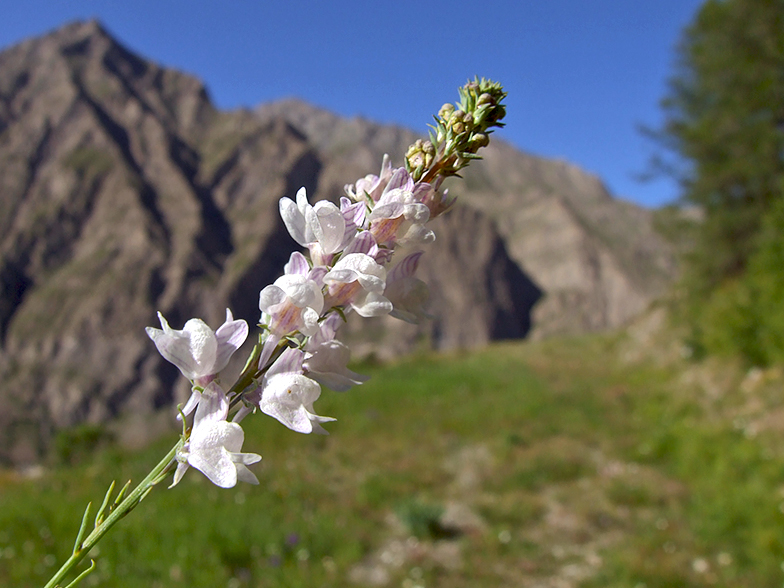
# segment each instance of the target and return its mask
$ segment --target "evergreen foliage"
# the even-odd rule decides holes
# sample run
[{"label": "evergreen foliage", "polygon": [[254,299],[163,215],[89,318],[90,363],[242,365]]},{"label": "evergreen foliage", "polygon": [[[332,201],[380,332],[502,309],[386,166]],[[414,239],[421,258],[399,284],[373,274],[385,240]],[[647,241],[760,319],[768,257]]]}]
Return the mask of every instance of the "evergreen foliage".
[{"label": "evergreen foliage", "polygon": [[700,209],[704,215],[689,262],[686,282],[688,319],[692,322],[695,347],[710,352],[741,352],[751,363],[762,364],[784,360],[784,310],[780,310],[784,285],[781,262],[784,249],[784,53],[784,0],[707,0],[686,32],[679,47],[679,63],[663,105],[667,120],[661,138],[687,165],[677,173],[683,185],[683,201]]}]

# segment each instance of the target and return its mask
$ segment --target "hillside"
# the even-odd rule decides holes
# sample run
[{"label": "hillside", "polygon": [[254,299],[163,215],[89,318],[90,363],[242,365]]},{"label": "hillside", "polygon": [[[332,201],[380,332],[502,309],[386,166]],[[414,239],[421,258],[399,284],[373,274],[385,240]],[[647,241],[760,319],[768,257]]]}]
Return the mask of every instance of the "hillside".
[{"label": "hillside", "polygon": [[[161,485],[101,542],[94,580],[117,587],[144,585],[209,587],[221,585],[310,586],[389,586],[562,588],[683,587],[776,587],[781,583],[781,495],[784,441],[781,369],[745,372],[726,360],[697,364],[679,356],[676,338],[657,311],[636,322],[626,333],[550,338],[546,341],[496,343],[480,351],[417,355],[383,366],[362,366],[373,378],[363,387],[344,394],[323,394],[317,408],[337,418],[328,437],[298,435],[263,415],[247,421],[245,449],[262,453],[264,460],[253,467],[262,484],[221,490],[193,469],[175,489]],[[58,445],[60,465],[30,470],[27,476],[0,471],[0,585],[38,585],[68,555],[84,504],[101,498],[110,479],[138,481],[175,441],[174,430],[166,441],[139,453],[84,434],[64,435]]]}]

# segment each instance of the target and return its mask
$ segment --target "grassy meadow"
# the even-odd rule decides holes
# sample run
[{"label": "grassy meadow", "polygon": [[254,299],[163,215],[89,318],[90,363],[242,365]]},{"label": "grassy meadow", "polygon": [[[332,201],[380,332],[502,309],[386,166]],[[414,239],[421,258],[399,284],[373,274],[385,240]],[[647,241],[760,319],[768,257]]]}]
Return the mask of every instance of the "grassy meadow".
[{"label": "grassy meadow", "polygon": [[[98,545],[97,568],[83,586],[130,587],[330,587],[334,586],[467,587],[780,587],[784,578],[784,378],[777,369],[746,371],[728,360],[697,363],[681,357],[679,341],[655,323],[656,312],[621,334],[501,344],[476,352],[412,357],[391,365],[358,366],[372,381],[343,394],[324,391],[317,412],[338,418],[328,437],[297,435],[264,415],[247,419],[245,450],[262,453],[264,460],[254,468],[262,484],[221,491],[192,468],[175,490],[159,486]],[[12,472],[0,472],[0,586],[41,586],[68,555],[86,502],[100,501],[110,480],[139,480],[176,439],[174,420],[170,440],[133,453],[107,442],[91,443],[95,435],[72,435],[56,463],[35,478]]]}]

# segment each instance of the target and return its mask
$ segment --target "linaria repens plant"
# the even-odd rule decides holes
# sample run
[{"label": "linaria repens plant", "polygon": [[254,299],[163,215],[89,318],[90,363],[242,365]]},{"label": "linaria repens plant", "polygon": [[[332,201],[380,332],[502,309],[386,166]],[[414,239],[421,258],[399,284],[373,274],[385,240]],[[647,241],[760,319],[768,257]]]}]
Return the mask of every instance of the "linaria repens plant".
[{"label": "linaria repens plant", "polygon": [[[414,275],[423,252],[412,253],[392,266],[393,253],[398,245],[425,245],[436,239],[427,222],[448,210],[456,200],[440,189],[444,178],[455,176],[487,145],[493,128],[503,126],[505,93],[499,83],[477,78],[460,88],[460,103],[441,107],[428,140],[415,142],[406,152],[404,168],[394,169],[385,155],[379,175],[369,175],[347,186],[338,206],[326,200],[310,205],[304,187],[293,200],[282,197],[278,208],[291,237],[307,251],[292,253],[282,276],[259,292],[260,336],[235,384],[224,390],[218,375],[249,335],[248,324],[227,310],[225,323],[215,331],[198,318],[190,319],[181,330],[172,329],[159,312],[161,329],[148,327],[146,332],[166,361],[173,363],[192,384],[192,395],[176,414],[183,427],[181,438],[132,492],[129,483],[115,495],[113,482],[93,520],[91,504],[87,507],[71,555],[45,587],[59,586],[113,525],[137,506],[154,486],[174,475],[170,487],[175,487],[192,465],[218,487],[231,488],[239,481],[259,484],[249,466],[261,460],[258,454],[241,452],[244,436],[240,421],[258,410],[297,432],[327,434],[323,425],[336,419],[316,414],[314,406],[323,386],[342,392],[368,379],[348,369],[349,348],[336,337],[349,312],[368,318],[388,314],[414,324],[426,316],[427,286]],[[94,568],[94,562],[67,586],[74,586]]]}]

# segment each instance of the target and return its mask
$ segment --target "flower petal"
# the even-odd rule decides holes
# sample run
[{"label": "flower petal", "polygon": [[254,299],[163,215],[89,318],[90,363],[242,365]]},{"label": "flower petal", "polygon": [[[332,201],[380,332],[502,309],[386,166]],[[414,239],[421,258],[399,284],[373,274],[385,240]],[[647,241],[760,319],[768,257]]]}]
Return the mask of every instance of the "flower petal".
[{"label": "flower petal", "polygon": [[[230,458],[227,451],[216,440],[214,444],[205,445],[199,453],[193,453],[189,456],[188,461],[191,465],[202,472],[211,482],[220,487],[225,488],[230,488],[236,485],[237,481],[237,468]],[[216,434],[219,428],[218,423],[216,423],[213,428]],[[225,423],[225,425],[231,425],[236,423]]]},{"label": "flower petal", "polygon": [[186,461],[182,462],[179,462],[174,474],[173,481],[171,485],[167,488],[172,488],[178,484],[182,478],[189,467],[189,463]]},{"label": "flower petal", "polygon": [[392,311],[393,307],[392,303],[385,297],[381,294],[374,292],[370,292],[364,291],[357,295],[351,302],[351,306],[359,315],[367,318],[387,315]]},{"label": "flower petal", "polygon": [[[155,345],[161,355],[168,361],[178,367],[183,375],[189,379],[193,379],[198,376],[200,367],[191,354],[190,338],[181,331],[175,331],[168,328],[168,324],[165,324],[168,332],[150,327],[146,327],[146,332]],[[162,322],[165,321],[161,316]]]},{"label": "flower petal", "polygon": [[307,274],[310,269],[306,258],[302,253],[295,251],[291,255],[288,263],[284,267],[284,274]]},{"label": "flower petal", "polygon": [[424,252],[422,251],[418,251],[407,256],[402,260],[389,272],[387,281],[388,285],[402,278],[413,276],[419,264],[419,262]]},{"label": "flower petal", "polygon": [[298,208],[296,203],[289,198],[285,197],[280,199],[279,204],[279,211],[284,224],[292,238],[301,245],[306,247],[307,243],[305,232],[306,228],[305,218],[302,212]]},{"label": "flower petal", "polygon": [[313,207],[308,212],[305,219],[312,228],[314,235],[325,253],[330,254],[334,253],[340,250],[345,234],[346,223],[342,213],[335,205],[327,201],[320,201]]},{"label": "flower petal", "polygon": [[260,406],[262,412],[271,416],[292,430],[307,434],[314,432],[325,432],[318,423],[334,420],[329,417],[321,417],[312,413],[312,404],[320,396],[320,387],[317,382],[300,374],[277,374],[265,379]]},{"label": "flower petal", "polygon": [[[181,413],[186,416],[192,413],[196,408],[201,398],[201,392],[194,387],[192,390],[191,395],[181,410]],[[178,411],[177,420],[182,420],[181,414]]]},{"label": "flower petal", "polygon": [[259,485],[259,481],[255,474],[243,464],[239,463],[235,463],[236,470],[237,474],[237,479],[241,481],[255,485]]},{"label": "flower petal", "polygon": [[217,351],[217,340],[214,331],[205,323],[200,319],[190,319],[184,324],[183,332],[188,336],[190,355],[197,365],[197,376],[205,376],[217,373],[214,368]]},{"label": "flower petal", "polygon": [[217,343],[217,350],[213,367],[214,373],[220,372],[227,365],[232,354],[240,348],[247,338],[249,329],[245,320],[234,320],[230,310],[226,308],[226,320],[222,326],[215,332],[215,336]]},{"label": "flower petal", "polygon": [[268,312],[271,307],[286,300],[286,293],[282,288],[274,284],[272,284],[267,286],[260,291],[259,304],[259,309],[263,312]]},{"label": "flower petal", "polygon": [[220,386],[215,382],[211,382],[204,390],[201,394],[201,398],[197,407],[194,419],[194,430],[203,422],[216,422],[224,420],[228,416],[229,404],[227,396]]},{"label": "flower petal", "polygon": [[304,352],[295,348],[286,348],[266,373],[265,378],[269,379],[273,376],[280,374],[293,374],[302,373],[302,365],[304,356]]}]

